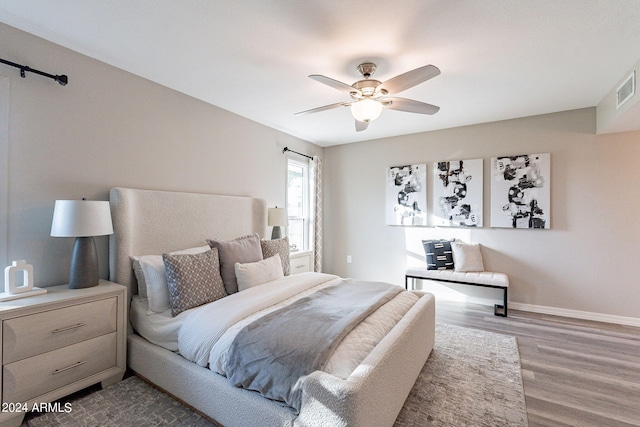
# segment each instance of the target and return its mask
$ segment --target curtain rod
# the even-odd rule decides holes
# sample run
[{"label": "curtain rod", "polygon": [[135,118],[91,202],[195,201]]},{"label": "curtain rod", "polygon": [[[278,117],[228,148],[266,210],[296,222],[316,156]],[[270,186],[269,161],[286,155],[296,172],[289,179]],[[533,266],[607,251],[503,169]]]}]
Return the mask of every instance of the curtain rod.
[{"label": "curtain rod", "polygon": [[59,83],[60,85],[65,86],[68,82],[68,77],[65,75],[54,75],[50,74],[34,69],[30,68],[29,66],[21,65],[0,58],[0,62],[20,69],[20,74],[22,78],[25,78],[25,72],[31,72],[53,79]]},{"label": "curtain rod", "polygon": [[304,154],[288,149],[288,147],[286,147],[283,149],[283,153],[289,151],[296,154],[306,157],[313,160],[313,157],[308,155]]}]

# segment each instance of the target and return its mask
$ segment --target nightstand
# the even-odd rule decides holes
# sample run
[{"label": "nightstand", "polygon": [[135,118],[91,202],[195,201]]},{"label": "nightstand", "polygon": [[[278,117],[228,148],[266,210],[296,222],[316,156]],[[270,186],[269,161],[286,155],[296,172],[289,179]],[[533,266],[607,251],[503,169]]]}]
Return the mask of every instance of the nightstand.
[{"label": "nightstand", "polygon": [[302,251],[300,252],[294,252],[290,253],[290,273],[293,274],[313,271],[313,251]]},{"label": "nightstand", "polygon": [[99,286],[83,289],[69,289],[67,285],[48,287],[46,294],[0,303],[0,335],[2,342],[0,360],[2,367],[0,374],[1,387],[0,392],[0,427],[19,426],[24,418],[24,410],[30,410],[37,404],[50,402],[99,382],[105,387],[122,379],[126,368],[126,287],[101,279]]}]

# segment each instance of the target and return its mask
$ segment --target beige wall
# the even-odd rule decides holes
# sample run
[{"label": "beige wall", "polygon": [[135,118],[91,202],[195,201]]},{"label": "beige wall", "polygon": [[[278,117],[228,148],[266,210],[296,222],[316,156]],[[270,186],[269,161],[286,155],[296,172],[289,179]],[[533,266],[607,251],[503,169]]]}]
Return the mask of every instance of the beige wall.
[{"label": "beige wall", "polygon": [[[402,284],[406,265],[424,265],[424,254],[420,242],[424,238],[455,237],[484,245],[485,263],[492,270],[508,273],[511,279],[510,300],[518,303],[640,319],[640,265],[636,248],[640,239],[640,174],[640,131],[595,136],[595,108],[572,111],[325,148],[325,216],[324,265],[327,270],[343,276],[387,281]],[[484,158],[484,228],[460,230],[441,228],[398,227],[385,225],[385,169],[391,165],[428,163],[428,214],[432,214],[433,163],[437,161]],[[551,152],[551,230],[493,229],[489,227],[490,158],[494,156]],[[473,287],[453,287],[466,294],[473,294]],[[352,255],[352,264],[346,264],[346,255]],[[481,297],[492,298],[485,293]]]},{"label": "beige wall", "polygon": [[[0,65],[0,83],[8,77],[9,86],[8,169],[0,172],[0,197],[8,187],[8,197],[0,209],[0,224],[7,224],[7,255],[0,259],[0,266],[8,265],[12,260],[25,259],[33,265],[36,285],[44,286],[66,282],[73,239],[49,237],[54,201],[58,199],[107,199],[110,187],[118,186],[258,196],[266,199],[269,206],[285,204],[286,157],[282,153],[283,146],[312,155],[322,155],[321,148],[210,105],[7,26],[0,23],[0,50],[2,58],[54,74],[68,74],[69,84],[63,88],[52,80],[33,74],[21,78],[18,69]],[[98,243],[102,277],[107,277],[107,238],[99,237]]]}]

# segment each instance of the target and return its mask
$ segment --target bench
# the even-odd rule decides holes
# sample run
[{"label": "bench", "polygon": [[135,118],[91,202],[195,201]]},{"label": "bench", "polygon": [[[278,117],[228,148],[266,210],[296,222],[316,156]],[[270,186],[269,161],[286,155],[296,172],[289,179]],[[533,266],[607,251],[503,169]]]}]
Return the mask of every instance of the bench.
[{"label": "bench", "polygon": [[409,290],[408,285],[409,278],[413,279],[412,284],[412,289],[415,288],[415,279],[432,280],[460,284],[494,288],[503,290],[503,305],[495,304],[494,309],[494,315],[498,316],[507,317],[507,297],[509,282],[508,276],[503,273],[485,272],[458,272],[452,269],[446,270],[429,270],[425,267],[408,268],[405,275],[405,288]]}]

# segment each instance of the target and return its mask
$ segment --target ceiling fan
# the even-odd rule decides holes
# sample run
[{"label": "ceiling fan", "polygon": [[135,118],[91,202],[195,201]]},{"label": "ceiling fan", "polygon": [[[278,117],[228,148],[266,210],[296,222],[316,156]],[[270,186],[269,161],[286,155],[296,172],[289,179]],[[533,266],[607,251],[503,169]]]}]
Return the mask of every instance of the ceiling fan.
[{"label": "ceiling fan", "polygon": [[392,96],[387,96],[398,93],[417,85],[440,74],[440,70],[435,65],[426,65],[404,73],[383,82],[370,78],[376,70],[376,64],[367,62],[360,64],[357,68],[364,78],[350,85],[341,82],[322,75],[310,75],[309,77],[319,82],[349,94],[353,100],[346,102],[340,102],[296,113],[295,115],[303,115],[327,110],[343,106],[350,106],[355,122],[356,131],[362,131],[367,129],[369,123],[379,117],[383,108],[415,113],[432,115],[439,111],[440,107],[414,100]]}]

